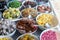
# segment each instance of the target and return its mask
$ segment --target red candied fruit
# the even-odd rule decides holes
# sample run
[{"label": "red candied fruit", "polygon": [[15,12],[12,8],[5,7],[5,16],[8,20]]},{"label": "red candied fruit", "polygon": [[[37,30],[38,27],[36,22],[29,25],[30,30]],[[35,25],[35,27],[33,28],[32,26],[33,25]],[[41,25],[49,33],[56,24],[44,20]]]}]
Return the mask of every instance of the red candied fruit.
[{"label": "red candied fruit", "polygon": [[41,39],[42,40],[57,40],[55,32],[51,30],[48,31],[42,34]]}]

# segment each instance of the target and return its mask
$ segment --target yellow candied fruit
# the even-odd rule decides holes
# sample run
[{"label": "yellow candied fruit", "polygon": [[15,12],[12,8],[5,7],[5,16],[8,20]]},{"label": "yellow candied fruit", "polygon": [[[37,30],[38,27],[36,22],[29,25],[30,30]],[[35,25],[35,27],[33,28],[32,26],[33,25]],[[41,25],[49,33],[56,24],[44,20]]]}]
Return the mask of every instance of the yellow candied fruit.
[{"label": "yellow candied fruit", "polygon": [[51,25],[52,21],[51,20],[53,19],[53,15],[49,14],[44,14],[40,15],[37,19],[37,23],[42,26],[43,26],[47,23],[50,23]]},{"label": "yellow candied fruit", "polygon": [[0,40],[11,40],[8,38],[0,38]]}]

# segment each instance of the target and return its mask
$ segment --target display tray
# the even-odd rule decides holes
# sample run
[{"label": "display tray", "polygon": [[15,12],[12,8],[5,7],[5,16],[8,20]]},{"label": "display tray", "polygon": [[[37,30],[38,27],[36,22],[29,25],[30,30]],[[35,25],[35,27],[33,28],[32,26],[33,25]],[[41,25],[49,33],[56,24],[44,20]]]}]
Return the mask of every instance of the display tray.
[{"label": "display tray", "polygon": [[[38,27],[37,31],[34,33],[32,34],[36,35],[39,39],[40,38],[40,34],[41,34],[43,30]],[[11,37],[15,40],[18,38],[16,37],[19,37],[20,35],[24,35],[22,34],[17,30],[16,30],[15,34]],[[54,11],[50,2],[49,0],[47,4],[47,5],[51,7],[52,11],[51,14],[56,16],[55,12]],[[39,6],[39,4],[41,3],[37,2]]]},{"label": "display tray", "polygon": [[[17,30],[16,30],[15,34],[11,37],[15,40],[21,35],[24,35],[22,34]],[[39,38],[40,38],[40,34],[41,34],[43,30],[38,27],[37,31],[33,34],[35,35]],[[55,12],[54,11],[50,2],[51,1],[46,0],[47,1],[49,1],[45,4],[49,6],[50,6],[52,10],[51,13],[51,14],[56,16]],[[38,5],[41,5],[43,3],[37,2]],[[2,16],[2,14],[0,14],[0,19]],[[42,0],[44,1],[46,1],[44,0]],[[35,1],[36,1],[37,0],[35,0]]]}]

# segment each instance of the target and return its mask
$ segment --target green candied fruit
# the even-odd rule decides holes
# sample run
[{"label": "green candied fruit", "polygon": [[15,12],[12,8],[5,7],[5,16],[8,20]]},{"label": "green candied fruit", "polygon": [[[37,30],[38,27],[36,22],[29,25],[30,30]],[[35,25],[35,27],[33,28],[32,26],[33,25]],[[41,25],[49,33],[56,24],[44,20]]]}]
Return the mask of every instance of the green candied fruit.
[{"label": "green candied fruit", "polygon": [[17,8],[21,6],[23,4],[21,2],[17,1],[13,1],[9,3],[9,7],[13,8]]},{"label": "green candied fruit", "polygon": [[3,17],[6,19],[14,19],[19,17],[20,15],[20,13],[19,9],[14,8],[10,8],[6,10],[3,12]]}]

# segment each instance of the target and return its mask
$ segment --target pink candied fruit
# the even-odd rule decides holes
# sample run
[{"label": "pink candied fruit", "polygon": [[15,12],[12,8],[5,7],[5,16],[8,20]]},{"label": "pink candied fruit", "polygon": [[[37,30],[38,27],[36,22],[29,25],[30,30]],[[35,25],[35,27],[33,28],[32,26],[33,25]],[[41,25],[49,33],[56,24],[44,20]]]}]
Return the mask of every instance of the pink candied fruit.
[{"label": "pink candied fruit", "polygon": [[51,30],[48,31],[43,33],[41,37],[41,40],[57,40],[55,32]]}]

